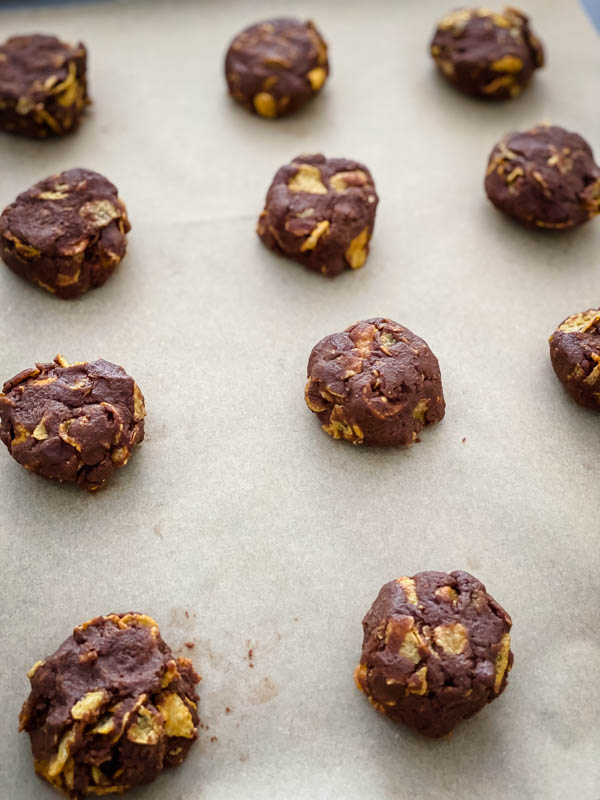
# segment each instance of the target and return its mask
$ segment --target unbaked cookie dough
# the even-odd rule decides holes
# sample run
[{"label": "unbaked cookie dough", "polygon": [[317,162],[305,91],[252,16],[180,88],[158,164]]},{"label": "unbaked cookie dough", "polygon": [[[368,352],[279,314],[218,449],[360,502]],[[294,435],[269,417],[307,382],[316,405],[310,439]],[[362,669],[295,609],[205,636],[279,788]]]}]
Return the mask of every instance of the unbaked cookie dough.
[{"label": "unbaked cookie dough", "polygon": [[252,111],[263,117],[272,118],[290,114],[298,110],[320,91],[329,74],[327,46],[312,21],[304,23],[296,19],[276,18],[252,25],[236,36],[228,50],[225,63],[225,73],[231,96]]},{"label": "unbaked cookie dough", "polygon": [[586,222],[600,213],[600,168],[594,161],[592,150],[582,137],[557,126],[539,125],[529,131],[508,133],[495,147],[490,155],[485,182],[486,195],[496,207],[525,226],[552,229],[570,228]]},{"label": "unbaked cookie dough", "polygon": [[364,640],[360,663],[355,672],[355,683],[376,709],[393,721],[402,723],[429,737],[440,737],[450,733],[459,722],[472,716],[504,691],[513,660],[510,644],[511,618],[487,592],[484,585],[470,574],[460,571],[449,573],[427,571],[408,577],[401,577],[384,585],[363,621]]},{"label": "unbaked cookie dough", "polygon": [[454,10],[440,21],[430,46],[432,57],[443,76],[460,90],[470,95],[491,99],[504,99],[518,96],[528,84],[535,70],[544,65],[544,52],[540,42],[530,29],[528,18],[518,9],[507,7],[501,15],[485,8]]},{"label": "unbaked cookie dough", "polygon": [[119,794],[134,786],[154,781],[164,768],[180,766],[196,738],[199,721],[195,686],[200,679],[188,658],[176,658],[161,637],[157,623],[150,617],[136,612],[97,617],[78,626],[54,654],[36,663],[29,672],[31,692],[20,713],[20,729],[29,733],[36,773],[73,800],[89,796]]},{"label": "unbaked cookie dough", "polygon": [[317,415],[323,430],[335,439],[342,439],[357,444],[384,446],[412,444],[425,426],[440,421],[446,412],[438,361],[424,340],[399,324],[384,318],[373,318],[349,326],[345,331],[324,337],[312,350],[308,363],[305,399],[309,409]]},{"label": "unbaked cookie dough", "polygon": [[78,128],[84,108],[90,103],[87,93],[86,66],[87,53],[83,43],[73,46],[64,43],[52,36],[40,35],[12,37],[0,46],[0,130],[37,138],[62,135]]},{"label": "unbaked cookie dough", "polygon": [[356,270],[365,264],[374,227],[378,198],[371,173],[365,165],[353,160],[338,158],[327,159],[323,154],[299,156],[278,170],[268,191],[264,209],[258,220],[257,232],[264,245],[278,254],[298,262],[313,270],[330,277],[336,276],[348,269]]},{"label": "unbaked cookie dough", "polygon": [[59,354],[52,363],[38,364],[33,368],[26,369],[4,384],[0,399],[0,438],[14,459],[27,469],[49,479],[73,483],[92,491],[102,488],[116,470],[126,465],[136,444],[143,440],[145,411],[144,398],[138,386],[122,367],[103,360],[70,364]]},{"label": "unbaked cookie dough", "polygon": [[561,323],[550,338],[550,358],[556,375],[577,404],[600,411],[600,309],[590,309],[570,316]]},{"label": "unbaked cookie dough", "polygon": [[103,284],[113,273],[125,254],[126,248],[126,234],[131,228],[124,203],[120,200],[116,187],[100,174],[84,169],[72,169],[43,180],[19,195],[15,201],[5,209],[0,217],[0,256],[15,273],[64,299],[73,298]]}]

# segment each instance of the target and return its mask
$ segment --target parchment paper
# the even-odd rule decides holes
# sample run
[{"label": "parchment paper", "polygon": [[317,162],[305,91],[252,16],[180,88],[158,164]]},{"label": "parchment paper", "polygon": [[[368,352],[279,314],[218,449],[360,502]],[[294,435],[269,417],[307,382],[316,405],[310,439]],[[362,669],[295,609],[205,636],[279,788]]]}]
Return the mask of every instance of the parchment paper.
[{"label": "parchment paper", "polygon": [[[546,338],[566,315],[600,303],[600,221],[561,236],[523,230],[492,209],[481,187],[489,150],[505,132],[548,120],[582,133],[600,154],[599,39],[575,0],[527,0],[534,28],[546,45],[549,64],[519,101],[488,105],[463,97],[437,77],[426,51],[434,23],[453,3],[432,1],[430,2],[124,2],[0,14],[2,36],[42,30],[89,45],[92,107],[79,133],[61,141],[37,143],[1,135],[1,207],[38,179],[75,165],[97,169],[116,183],[133,220],[128,257],[107,285],[76,301],[62,302],[0,268],[0,378],[62,352],[70,361],[102,357],[124,365],[146,394],[147,439],[108,490],[95,496],[29,475],[2,450],[2,712],[0,716],[0,798],[42,800],[56,795],[33,774],[27,735],[17,735],[17,713],[29,690],[26,669],[55,650],[75,625],[97,614],[137,610],[153,615],[171,647],[192,657],[201,674],[201,737],[184,766],[130,796],[146,800],[337,798],[599,799],[600,795],[600,700],[598,466],[600,417],[570,401],[551,371]],[[354,688],[352,674],[362,643],[361,619],[384,581],[421,569],[471,570],[513,617],[515,665],[506,694],[444,741],[431,742],[385,721]],[[447,403],[447,417],[410,450],[369,451],[330,440],[303,404],[305,368],[310,348],[324,335],[376,314],[390,316],[426,339],[440,360]],[[255,222],[274,171],[300,153],[316,151],[363,160],[372,169],[381,199],[370,258],[365,268],[330,281],[269,254],[254,235]],[[236,31],[258,19],[289,12],[316,21],[330,45],[332,76],[322,96],[296,117],[272,123],[254,117],[228,100],[222,73],[223,53]]]}]

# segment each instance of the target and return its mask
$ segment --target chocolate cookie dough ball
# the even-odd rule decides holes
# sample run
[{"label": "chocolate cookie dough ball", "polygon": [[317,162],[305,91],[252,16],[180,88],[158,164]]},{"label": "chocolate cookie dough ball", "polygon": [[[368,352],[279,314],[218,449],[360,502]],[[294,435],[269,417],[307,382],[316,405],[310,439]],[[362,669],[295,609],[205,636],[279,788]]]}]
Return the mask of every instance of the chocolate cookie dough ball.
[{"label": "chocolate cookie dough ball", "polygon": [[32,35],[9,38],[0,48],[0,130],[7,131],[36,138],[42,138],[69,133],[78,127],[84,109],[90,102],[87,94],[86,71],[87,50],[81,42],[75,47],[64,43],[52,36]]},{"label": "chocolate cookie dough ball", "polygon": [[265,207],[258,220],[257,232],[264,245],[278,254],[287,257],[329,277],[337,276],[347,269],[358,269],[364,265],[369,251],[368,244],[373,232],[378,199],[372,177],[367,167],[356,161],[339,158],[328,159],[319,154],[300,156],[278,170],[267,193]]},{"label": "chocolate cookie dough ball", "polygon": [[485,9],[459,9],[450,13],[440,21],[430,46],[431,53],[441,73],[460,90],[470,95],[492,99],[504,99],[518,96],[529,82],[535,70],[545,65],[542,45],[530,29],[528,18],[519,10],[509,7],[501,14]]},{"label": "chocolate cookie dough ball", "polygon": [[237,35],[231,44],[226,57],[225,72],[230,94],[239,102],[263,117],[274,118],[295,112],[320,91],[329,74],[327,47],[320,34],[312,22],[303,23],[295,19],[278,18],[252,25]]},{"label": "chocolate cookie dough ball", "polygon": [[69,798],[118,794],[134,786],[154,781],[163,769],[180,765],[197,737],[198,717],[195,685],[200,680],[188,658],[176,658],[161,637],[157,623],[148,616],[135,613],[97,617],[78,626],[54,654],[36,663],[29,672],[31,692],[21,711],[19,729],[29,732],[36,773]]},{"label": "chocolate cookie dough ball", "polygon": [[582,137],[555,126],[539,125],[528,131],[508,133],[495,147],[490,156],[485,182],[486,195],[496,207],[525,226],[552,229],[570,228],[588,221],[600,213],[600,168],[595,164],[591,148]]},{"label": "chocolate cookie dough ball", "polygon": [[144,398],[138,386],[122,367],[103,360],[70,364],[59,354],[51,364],[37,364],[35,368],[26,369],[4,384],[0,399],[0,437],[13,457],[28,470],[47,478],[77,484],[91,491],[102,488],[115,470],[126,465],[136,444],[143,440],[145,411]]},{"label": "chocolate cookie dough ball", "polygon": [[125,254],[126,248],[126,234],[130,229],[125,204],[119,199],[116,187],[105,178],[97,173],[82,169],[72,169],[44,180],[25,191],[0,215],[0,255],[7,265],[19,275],[64,299],[73,298],[103,284],[113,273]]},{"label": "chocolate cookie dough ball", "polygon": [[459,722],[472,716],[504,691],[513,661],[509,633],[512,623],[510,617],[486,591],[485,586],[470,574],[460,571],[449,573],[427,571],[392,581],[384,585],[363,621],[364,640],[360,663],[355,672],[355,683],[376,709],[393,721],[402,723],[429,737],[440,737],[450,733]]},{"label": "chocolate cookie dough ball", "polygon": [[564,320],[550,338],[550,356],[553,367],[557,377],[577,404],[600,411],[600,309],[590,309],[570,316]]},{"label": "chocolate cookie dough ball", "polygon": [[412,444],[424,426],[440,421],[446,412],[438,361],[426,342],[406,328],[388,319],[374,318],[351,325],[345,331],[324,337],[312,350],[308,363],[305,399],[310,410],[317,414],[323,430],[335,439],[343,439],[354,444],[385,446]]}]

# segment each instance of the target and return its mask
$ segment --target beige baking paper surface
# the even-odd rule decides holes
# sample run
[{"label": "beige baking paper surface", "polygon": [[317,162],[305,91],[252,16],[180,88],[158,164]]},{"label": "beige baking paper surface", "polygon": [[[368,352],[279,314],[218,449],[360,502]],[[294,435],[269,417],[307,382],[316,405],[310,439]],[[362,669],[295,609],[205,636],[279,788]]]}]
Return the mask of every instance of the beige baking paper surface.
[{"label": "beige baking paper surface", "polygon": [[[0,13],[2,35],[41,31],[88,44],[93,104],[79,133],[63,140],[38,143],[1,135],[0,207],[37,180],[76,165],[98,170],[116,183],[133,220],[128,256],[108,284],[76,301],[62,302],[0,268],[0,378],[61,353],[69,360],[104,358],[124,365],[146,394],[147,439],[108,490],[95,496],[30,475],[0,449],[3,658],[1,662],[0,797],[12,800],[47,800],[57,795],[33,775],[28,738],[17,734],[17,713],[28,692],[27,668],[55,650],[76,624],[97,614],[138,609],[158,619],[165,640],[201,671],[201,736],[184,766],[130,797],[148,800],[279,800],[484,797],[488,800],[600,799],[599,480],[600,416],[574,406],[549,367],[547,337],[564,316],[600,303],[600,220],[563,235],[523,230],[493,210],[481,188],[488,154],[502,134],[547,120],[582,133],[600,155],[600,41],[576,0],[528,0],[534,29],[546,45],[549,63],[519,101],[490,105],[462,97],[438,77],[426,52],[435,22],[453,2],[285,2],[152,2],[148,0]],[[361,620],[383,581],[425,569],[472,571],[512,616],[515,663],[506,694],[444,741],[428,741],[381,718],[355,689],[351,675],[362,646]],[[410,450],[370,451],[330,440],[303,404],[305,369],[310,349],[320,337],[375,314],[389,316],[425,338],[440,360],[447,403],[447,417]],[[253,230],[274,170],[302,152],[361,159],[371,168],[381,197],[371,254],[365,268],[330,281],[266,252]],[[251,116],[227,98],[222,65],[228,42],[245,25],[279,13],[314,19],[330,45],[332,75],[321,96],[295,118],[271,122]]]}]

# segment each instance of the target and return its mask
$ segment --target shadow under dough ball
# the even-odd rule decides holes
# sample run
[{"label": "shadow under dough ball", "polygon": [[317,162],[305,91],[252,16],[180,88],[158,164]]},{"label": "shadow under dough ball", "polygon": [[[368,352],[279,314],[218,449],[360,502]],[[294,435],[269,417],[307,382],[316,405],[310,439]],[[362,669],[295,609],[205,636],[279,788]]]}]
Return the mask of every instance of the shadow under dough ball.
[{"label": "shadow under dough ball", "polygon": [[459,722],[474,715],[504,691],[513,660],[510,644],[511,618],[487,592],[484,585],[470,574],[459,570],[449,573],[427,571],[385,583],[363,621],[364,640],[360,663],[355,672],[355,682],[374,708],[393,721],[402,723],[429,737],[436,738],[449,734]]},{"label": "shadow under dough ball", "polygon": [[443,76],[457,88],[465,93],[487,99],[505,99],[518,96],[529,82],[535,70],[544,65],[544,52],[540,42],[530,29],[528,18],[519,10],[507,7],[501,15],[486,9],[460,9],[450,13],[440,21],[430,46],[432,57]]},{"label": "shadow under dough ball", "polygon": [[312,350],[308,363],[305,399],[309,409],[317,414],[323,430],[335,439],[343,439],[352,443],[379,446],[411,445],[425,426],[440,421],[446,412],[438,361],[426,342],[406,328],[388,319],[374,318],[351,325],[345,331],[324,337]]},{"label": "shadow under dough ball", "polygon": [[87,93],[86,69],[87,53],[83,43],[73,47],[52,36],[32,35],[9,38],[0,48],[0,130],[36,138],[43,138],[69,133],[78,127],[84,109],[90,102]]},{"label": "shadow under dough ball", "polygon": [[126,234],[131,228],[124,203],[120,200],[116,187],[100,174],[84,169],[72,169],[43,180],[18,196],[15,202],[8,206],[0,217],[0,256],[13,271],[27,280],[64,299],[71,299],[106,283],[126,253]]},{"label": "shadow under dough ball", "polygon": [[144,398],[138,386],[122,367],[103,360],[70,364],[59,354],[51,364],[37,364],[35,368],[26,369],[4,384],[0,399],[0,436],[13,458],[28,470],[49,479],[74,483],[93,492],[105,486],[114,471],[126,465],[136,444],[143,440],[145,411]]},{"label": "shadow under dough ball", "polygon": [[559,230],[574,227],[588,221],[600,213],[600,168],[595,164],[591,148],[581,136],[556,126],[539,125],[527,131],[509,133],[495,146],[490,156],[485,181],[485,190],[490,201],[499,209],[525,226]]},{"label": "shadow under dough ball", "polygon": [[327,159],[321,154],[300,156],[278,170],[268,191],[264,209],[258,220],[257,232],[264,245],[278,254],[298,262],[329,277],[334,277],[349,269],[357,269],[363,266],[366,260],[373,231],[378,200],[372,176],[367,167],[356,161],[340,158]]},{"label": "shadow under dough ball", "polygon": [[578,405],[600,410],[600,309],[590,309],[583,312],[572,315],[563,321],[549,339],[551,362],[557,377]]},{"label": "shadow under dough ball", "polygon": [[196,685],[200,679],[188,658],[176,658],[161,637],[157,623],[145,614],[130,613],[97,617],[77,627],[54,654],[36,663],[29,672],[31,692],[21,711],[19,729],[29,732],[36,773],[70,798],[115,794],[156,779],[164,768],[180,766],[197,736],[198,719]]},{"label": "shadow under dough ball", "polygon": [[296,19],[276,18],[250,26],[235,37],[228,50],[225,62],[225,72],[230,94],[236,100],[252,111],[266,118],[274,118],[293,113],[302,107],[321,89],[329,74],[327,46],[313,23],[309,21],[304,23]]}]

